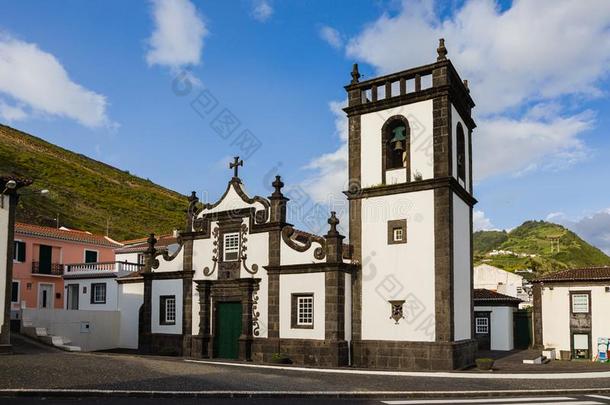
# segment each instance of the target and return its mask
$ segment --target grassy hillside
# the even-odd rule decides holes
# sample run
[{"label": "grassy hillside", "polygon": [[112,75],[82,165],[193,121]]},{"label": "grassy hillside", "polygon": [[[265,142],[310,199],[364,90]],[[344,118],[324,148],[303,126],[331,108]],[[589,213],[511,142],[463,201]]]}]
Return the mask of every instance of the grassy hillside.
[{"label": "grassy hillside", "polygon": [[[610,265],[610,258],[601,251],[584,241],[573,232],[559,225],[543,221],[528,221],[509,232],[501,231],[479,231],[474,234],[475,264],[486,263],[511,271],[528,268],[540,273],[568,268]],[[493,250],[512,252],[493,256],[489,254]]]},{"label": "grassy hillside", "polygon": [[17,175],[35,180],[30,190],[49,189],[50,193],[46,197],[25,190],[18,207],[17,218],[21,221],[54,227],[58,213],[60,225],[105,234],[108,223],[110,237],[119,240],[141,237],[150,232],[169,232],[175,228],[182,228],[184,221],[184,213],[187,203],[185,196],[100,162],[53,145],[43,140],[0,124],[0,173]]}]

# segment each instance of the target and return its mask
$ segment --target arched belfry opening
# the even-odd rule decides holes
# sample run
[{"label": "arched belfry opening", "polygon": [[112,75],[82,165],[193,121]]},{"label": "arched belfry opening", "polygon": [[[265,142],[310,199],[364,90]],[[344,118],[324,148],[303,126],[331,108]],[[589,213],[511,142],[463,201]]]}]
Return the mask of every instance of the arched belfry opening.
[{"label": "arched belfry opening", "polygon": [[406,181],[410,181],[410,128],[408,120],[404,116],[398,115],[392,117],[387,120],[382,129],[382,177],[384,184],[386,179],[386,171],[390,170],[405,169],[406,173]]},{"label": "arched belfry opening", "polygon": [[466,183],[466,167],[465,140],[465,136],[462,124],[458,122],[456,130],[457,166],[457,171],[458,179]]}]

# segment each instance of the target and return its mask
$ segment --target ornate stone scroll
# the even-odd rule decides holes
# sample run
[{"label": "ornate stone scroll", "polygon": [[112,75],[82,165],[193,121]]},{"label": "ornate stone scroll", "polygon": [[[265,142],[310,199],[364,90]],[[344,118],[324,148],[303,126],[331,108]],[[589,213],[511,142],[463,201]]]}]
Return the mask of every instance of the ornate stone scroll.
[{"label": "ornate stone scroll", "polygon": [[314,249],[314,257],[319,260],[325,259],[326,251],[326,242],[324,238],[314,235],[301,233],[300,235],[305,238],[305,242],[296,241],[297,232],[292,226],[287,226],[282,229],[282,240],[291,248],[299,252],[304,252],[311,248],[313,242],[315,242],[321,246]]},{"label": "ornate stone scroll", "polygon": [[212,251],[213,255],[212,259],[214,263],[211,271],[207,265],[203,270],[204,276],[208,277],[212,275],[216,269],[218,260],[219,244],[219,228],[215,227],[212,233],[213,240],[214,238],[213,245],[214,247]]},{"label": "ornate stone scroll", "polygon": [[248,237],[247,239],[248,231],[248,227],[246,224],[242,224],[240,228],[240,241],[241,239],[240,248],[240,258],[242,262],[244,269],[250,274],[256,274],[258,271],[258,264],[252,264],[251,269],[248,268],[246,260],[247,260],[247,255],[246,253],[247,249],[247,245]]}]

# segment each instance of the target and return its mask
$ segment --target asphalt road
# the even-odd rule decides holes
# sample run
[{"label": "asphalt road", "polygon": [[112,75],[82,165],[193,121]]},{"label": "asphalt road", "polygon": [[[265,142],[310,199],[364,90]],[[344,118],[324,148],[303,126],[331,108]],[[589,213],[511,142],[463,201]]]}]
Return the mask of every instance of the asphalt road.
[{"label": "asphalt road", "polygon": [[[291,371],[250,368],[211,364],[187,363],[180,358],[98,353],[67,353],[33,343],[20,337],[14,337],[13,342],[16,354],[0,357],[0,389],[76,389],[180,391],[284,391],[288,392],[303,391],[469,391],[544,389],[557,389],[610,388],[610,378],[545,380],[435,378],[373,375],[333,374],[305,371]],[[300,403],[294,399],[290,399],[291,404]]]},{"label": "asphalt road", "polygon": [[92,404],[129,405],[136,403],[140,405],[193,405],[197,404],[214,405],[233,405],[245,403],[253,405],[302,405],[317,404],[344,405],[350,404],[361,405],[388,405],[435,404],[439,405],[446,404],[456,405],[461,404],[475,404],[479,405],[490,404],[496,405],[501,404],[521,405],[530,404],[543,405],[547,404],[560,405],[587,405],[610,404],[610,396],[591,395],[589,396],[538,396],[494,398],[467,398],[459,400],[451,399],[429,399],[425,400],[403,399],[381,400],[354,400],[350,399],[342,400],[316,399],[289,400],[283,399],[155,399],[129,398],[75,398],[59,399],[37,398],[6,398],[2,400],[3,405],[20,405],[32,403],[51,405],[57,404],[68,405]]}]

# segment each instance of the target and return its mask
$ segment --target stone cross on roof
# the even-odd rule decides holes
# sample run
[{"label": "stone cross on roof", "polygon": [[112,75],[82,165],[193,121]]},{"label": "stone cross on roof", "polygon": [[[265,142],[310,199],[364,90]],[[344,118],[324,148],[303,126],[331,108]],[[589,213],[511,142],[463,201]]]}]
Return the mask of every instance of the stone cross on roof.
[{"label": "stone cross on roof", "polygon": [[234,178],[238,178],[238,167],[241,166],[243,167],[243,160],[240,160],[238,155],[234,157],[234,162],[230,163],[229,168],[234,170],[234,174],[233,176]]}]

